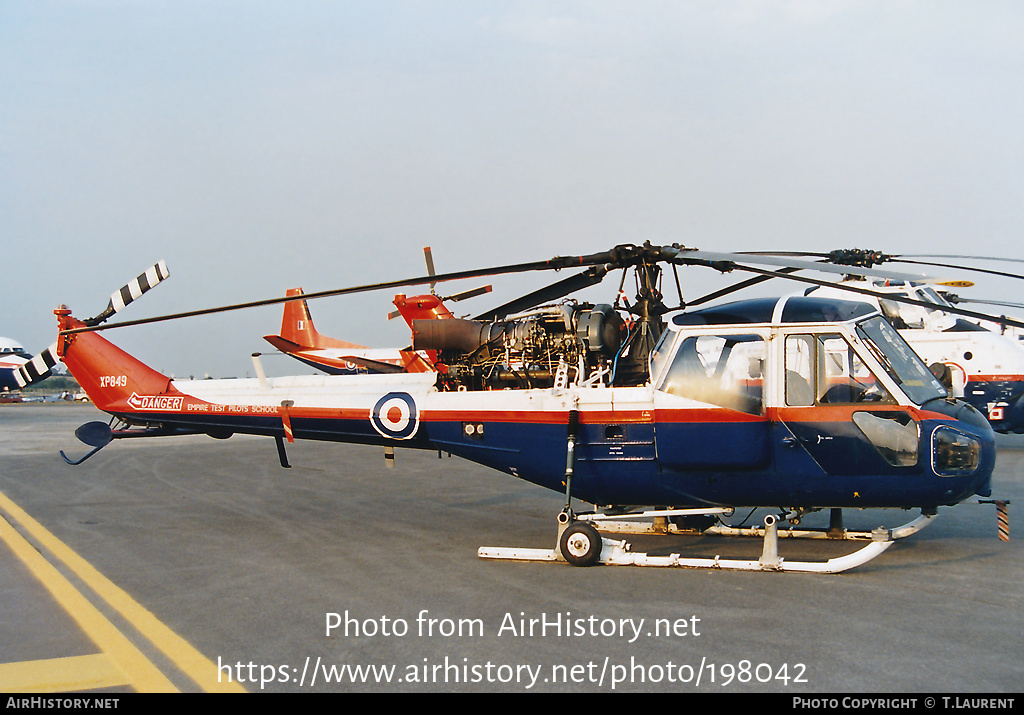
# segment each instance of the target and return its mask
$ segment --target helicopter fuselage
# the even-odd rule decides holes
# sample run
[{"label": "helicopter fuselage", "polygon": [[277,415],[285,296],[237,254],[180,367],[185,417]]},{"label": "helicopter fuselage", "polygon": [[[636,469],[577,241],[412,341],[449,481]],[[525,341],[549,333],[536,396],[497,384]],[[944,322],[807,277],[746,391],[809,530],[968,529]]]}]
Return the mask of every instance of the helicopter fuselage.
[{"label": "helicopter fuselage", "polygon": [[[669,322],[651,358],[649,379],[642,385],[618,386],[599,370],[550,387],[494,390],[445,389],[437,373],[424,373],[186,381],[169,379],[142,364],[93,332],[63,336],[59,350],[67,366],[97,406],[133,428],[113,431],[112,437],[175,433],[204,433],[218,438],[240,433],[274,436],[279,442],[309,439],[435,450],[462,457],[559,492],[565,492],[567,454],[571,455],[573,497],[599,505],[621,505],[935,508],[987,492],[996,454],[992,430],[982,415],[962,401],[951,399],[878,313],[855,308],[841,319],[821,317],[822,300],[803,298],[772,304],[757,300],[732,309],[684,314]],[[79,323],[58,310],[62,331]]]}]

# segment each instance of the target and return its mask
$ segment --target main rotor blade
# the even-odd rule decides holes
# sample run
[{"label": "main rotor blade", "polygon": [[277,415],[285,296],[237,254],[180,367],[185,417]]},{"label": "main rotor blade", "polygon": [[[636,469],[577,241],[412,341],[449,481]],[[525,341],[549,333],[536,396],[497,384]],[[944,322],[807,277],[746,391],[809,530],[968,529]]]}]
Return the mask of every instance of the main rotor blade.
[{"label": "main rotor blade", "polygon": [[[929,254],[897,254],[891,255],[876,251],[857,249],[850,249],[827,253],[778,251],[746,252],[742,255],[756,255],[802,257],[818,257],[840,265],[849,265],[845,261],[857,261],[856,265],[871,266],[889,262],[894,262],[973,272],[1024,280],[1024,275],[960,264],[952,265],[947,262],[924,261],[912,259],[933,258],[951,260],[980,260],[1024,263],[1024,259],[1005,258],[986,256]],[[875,277],[885,278],[879,271]],[[925,277],[912,280],[929,280]]]},{"label": "main rotor blade", "polygon": [[[434,276],[436,272],[433,261],[431,248],[428,246],[423,249],[426,266],[428,275]],[[436,283],[431,283],[430,286],[431,293],[433,293],[435,288]]]},{"label": "main rotor blade", "polygon": [[870,277],[885,278],[902,281],[921,281],[930,280],[928,275],[903,273],[853,266],[842,266],[829,263],[796,260],[764,255],[759,255],[756,260],[748,258],[749,254],[733,254],[699,251],[680,251],[677,260],[685,260],[690,257],[712,261],[735,261],[739,260],[766,265],[772,265],[839,274],[844,275],[857,275],[866,278]]},{"label": "main rotor blade", "polygon": [[1001,257],[964,255],[925,254],[900,254],[892,257],[895,258],[936,258],[966,260],[980,260],[995,261],[1024,263],[1024,259]]},{"label": "main rotor blade", "polygon": [[865,288],[859,288],[847,282],[841,284],[800,276],[788,274],[780,271],[773,271],[747,266],[736,265],[734,269],[751,272],[770,277],[776,277],[820,286],[836,288],[847,291],[886,300],[925,307],[931,309],[1004,325],[1024,328],[1024,322],[1002,316],[998,317],[948,306],[938,306],[934,303],[900,296],[890,293],[884,293]]},{"label": "main rotor blade", "polygon": [[486,285],[460,292],[450,296],[442,297],[441,300],[446,301],[458,302],[482,295],[492,291],[492,285]]},{"label": "main rotor blade", "polygon": [[1001,301],[978,299],[970,299],[951,294],[944,294],[945,299],[954,305],[962,303],[973,303],[1024,309],[1024,304],[1020,303]]},{"label": "main rotor blade", "polygon": [[[302,299],[306,300],[473,278],[588,266],[599,267],[590,277],[596,283],[598,273],[616,268],[666,261],[682,265],[703,265],[724,272],[735,270],[757,273],[768,278],[776,277],[824,286],[838,286],[834,283],[792,275],[786,272],[755,268],[737,261],[783,266],[787,269],[801,269],[869,277],[889,277],[899,281],[927,279],[920,276],[806,261],[760,258],[747,258],[740,254],[698,251],[681,246],[661,247],[645,244],[644,246],[622,245],[603,252],[580,256],[557,256],[548,260],[469,270],[361,285],[295,296],[288,296],[184,312],[154,317],[101,325],[88,325],[62,332],[67,334],[162,322],[176,319],[279,304]],[[1024,323],[1005,318],[952,309],[963,316],[1024,328]],[[898,297],[844,284],[840,287],[849,291],[894,300]],[[934,305],[911,299],[897,300],[935,309]],[[535,291],[531,299],[542,291]]]},{"label": "main rotor blade", "polygon": [[600,283],[607,274],[608,270],[603,266],[594,266],[583,272],[542,288],[495,308],[475,317],[474,320],[483,321],[496,321],[506,316],[515,314],[544,303],[548,303],[580,290]]},{"label": "main rotor blade", "polygon": [[[826,287],[832,287],[877,298],[934,309],[980,320],[1018,327],[1024,327],[1024,323],[1003,316],[997,317],[953,307],[942,306],[937,308],[936,304],[888,293],[884,293],[854,286],[848,283],[841,284],[805,277],[789,275],[797,269],[793,267],[785,268],[779,271],[769,271],[736,264],[735,269],[759,273],[759,278],[752,278],[725,289],[720,290],[687,303],[688,308],[723,296],[740,289],[774,278],[781,278]],[[958,302],[976,302],[983,303],[987,301],[967,301],[966,299]],[[1001,303],[1006,306],[1015,307],[1010,303]],[[872,277],[883,277],[875,273]],[[989,300],[990,304],[1001,305]]]},{"label": "main rotor blade", "polygon": [[[952,267],[956,270],[967,271],[1016,279],[1024,280],[1024,275],[1017,274],[991,269],[960,265]],[[941,266],[950,267],[948,264],[902,259],[904,258],[893,258],[904,263],[919,265]],[[954,256],[948,256],[949,260],[959,258]],[[970,257],[960,257],[965,259]]]},{"label": "main rotor blade", "polygon": [[555,257],[549,260],[423,276],[310,293],[299,296],[287,296],[182,312],[160,316],[68,329],[63,334],[97,331],[154,323],[285,303],[297,300],[307,300],[344,295],[473,278],[528,272],[553,270],[582,265],[592,265],[612,256],[613,251],[585,256]]},{"label": "main rotor blade", "polygon": [[[751,278],[705,295],[691,301],[686,301],[686,307],[691,307],[703,304],[719,298],[724,297],[733,293],[770,280],[776,276],[760,276]],[[788,274],[800,269],[792,268],[785,268],[778,272]]]}]

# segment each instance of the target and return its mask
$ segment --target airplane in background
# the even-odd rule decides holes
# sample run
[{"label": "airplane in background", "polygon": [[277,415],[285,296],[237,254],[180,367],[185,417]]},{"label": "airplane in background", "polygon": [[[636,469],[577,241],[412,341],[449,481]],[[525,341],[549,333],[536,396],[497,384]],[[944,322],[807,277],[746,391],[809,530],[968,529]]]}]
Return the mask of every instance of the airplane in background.
[{"label": "airplane in background", "polygon": [[[436,351],[415,351],[411,347],[404,349],[374,349],[322,335],[315,329],[306,300],[295,300],[284,303],[281,329],[279,335],[267,335],[263,338],[280,351],[306,364],[332,375],[370,374],[404,372],[435,372]],[[394,301],[397,310],[388,315],[388,320],[402,316],[412,330],[415,320],[456,318],[443,301],[459,301],[492,291],[490,285],[466,291],[447,297],[437,296],[433,282],[428,294],[407,297],[404,293],[396,295]],[[424,247],[424,254],[429,277],[436,275],[430,247]],[[303,288],[292,288],[285,293],[287,297],[303,295]]]},{"label": "airplane in background", "polygon": [[40,381],[50,375],[50,370],[60,360],[49,349],[34,357],[23,348],[20,343],[10,338],[0,337],[0,392],[5,392],[22,389],[32,383]]},{"label": "airplane in background", "polygon": [[[267,335],[263,338],[281,352],[330,375],[346,375],[409,372],[424,372],[432,370],[422,355],[411,349],[383,348],[370,348],[353,343],[321,335],[315,327],[305,300],[298,299],[284,303],[281,329],[279,335]],[[287,290],[286,296],[303,296],[302,287]],[[401,310],[405,308],[404,296],[396,296],[396,305]],[[448,310],[440,305],[443,312]],[[417,308],[409,308],[418,312]]]},{"label": "airplane in background", "polygon": [[28,362],[32,357],[17,341],[4,337],[0,337],[0,390],[6,391],[19,387],[15,377],[18,368]]}]

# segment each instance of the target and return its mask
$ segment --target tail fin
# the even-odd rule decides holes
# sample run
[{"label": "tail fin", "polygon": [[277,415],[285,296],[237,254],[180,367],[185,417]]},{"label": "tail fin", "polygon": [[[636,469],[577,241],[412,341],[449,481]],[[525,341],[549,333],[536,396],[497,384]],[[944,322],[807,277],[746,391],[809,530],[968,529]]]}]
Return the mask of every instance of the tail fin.
[{"label": "tail fin", "polygon": [[[305,299],[285,302],[280,334],[263,336],[267,341],[283,352],[292,352],[298,349],[341,348],[348,349],[362,349],[364,346],[323,336],[315,328]],[[287,290],[286,296],[290,297],[303,295],[302,287]]]},{"label": "tail fin", "polygon": [[444,319],[455,318],[452,313],[437,296],[432,294],[408,297],[403,294],[397,294],[393,302],[398,309],[397,313],[403,317],[412,329],[413,320],[420,319]]},{"label": "tail fin", "polygon": [[[95,332],[82,332],[69,335],[61,335],[55,351],[98,409],[109,412],[124,413],[136,412],[147,399],[152,403],[155,399],[174,400],[180,394],[171,385],[171,379],[144,364],[115,346]],[[63,306],[55,311],[61,331],[84,327],[85,323],[71,316],[70,310]]]}]

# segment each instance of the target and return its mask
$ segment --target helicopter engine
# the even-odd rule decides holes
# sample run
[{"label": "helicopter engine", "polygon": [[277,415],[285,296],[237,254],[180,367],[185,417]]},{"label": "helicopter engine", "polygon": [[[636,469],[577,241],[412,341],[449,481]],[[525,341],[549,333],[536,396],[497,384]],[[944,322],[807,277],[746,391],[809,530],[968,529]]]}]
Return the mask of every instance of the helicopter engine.
[{"label": "helicopter engine", "polygon": [[441,371],[442,388],[472,390],[543,387],[582,382],[596,370],[609,366],[624,344],[627,334],[626,323],[611,305],[563,304],[541,307],[495,322],[455,319],[413,321],[413,349],[438,351],[438,360],[448,369]]}]

